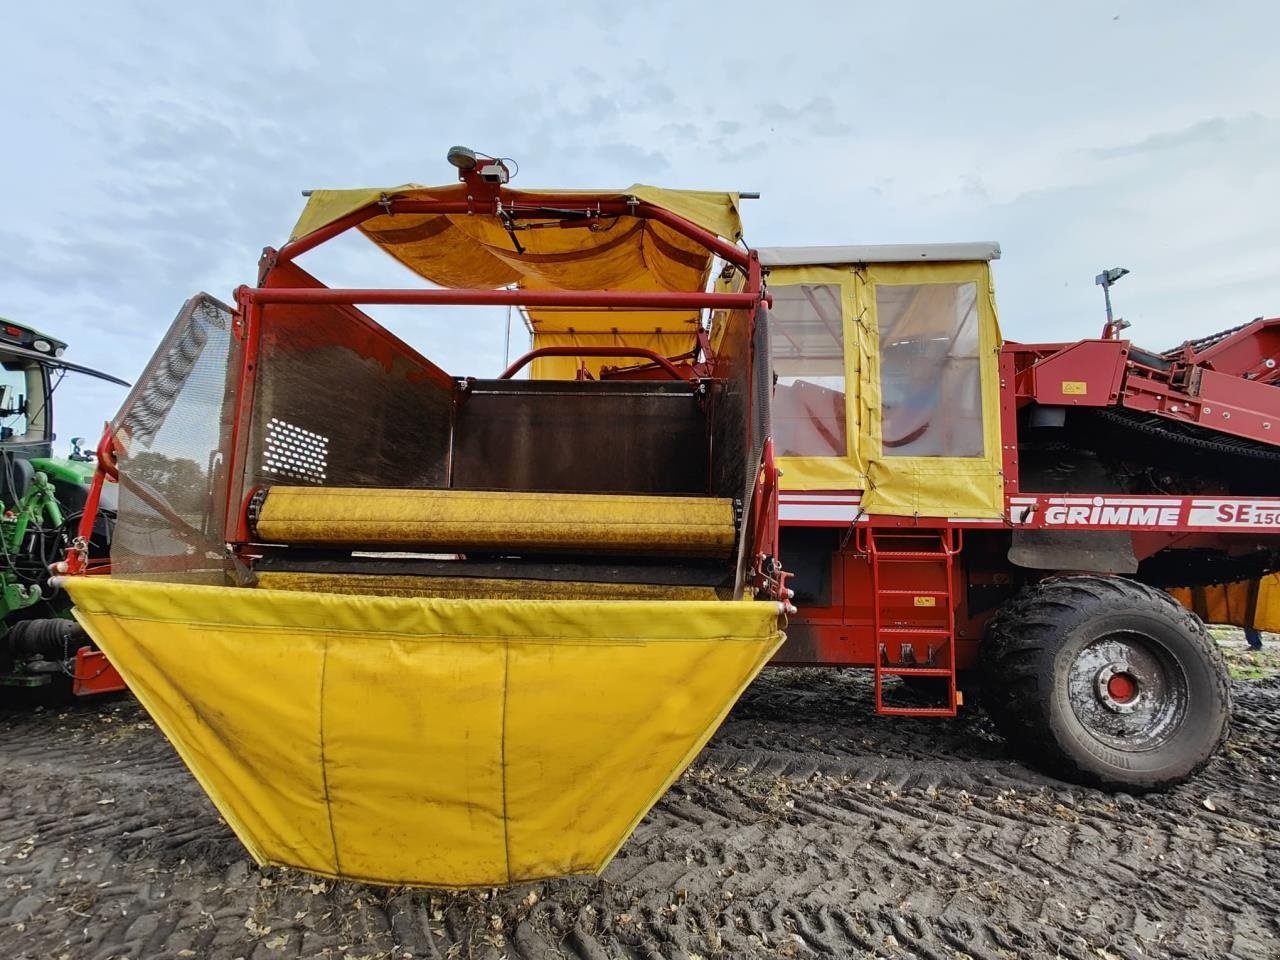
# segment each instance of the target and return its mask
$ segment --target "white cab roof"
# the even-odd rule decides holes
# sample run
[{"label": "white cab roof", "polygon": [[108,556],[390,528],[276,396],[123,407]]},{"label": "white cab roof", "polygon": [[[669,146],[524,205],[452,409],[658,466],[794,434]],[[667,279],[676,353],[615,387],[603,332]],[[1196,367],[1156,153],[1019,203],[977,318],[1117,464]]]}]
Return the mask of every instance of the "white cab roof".
[{"label": "white cab roof", "polygon": [[768,247],[758,249],[762,266],[771,267],[875,263],[901,263],[927,261],[951,262],[966,261],[992,261],[1000,258],[1001,253],[999,243],[991,241],[920,244],[884,244],[840,246]]}]

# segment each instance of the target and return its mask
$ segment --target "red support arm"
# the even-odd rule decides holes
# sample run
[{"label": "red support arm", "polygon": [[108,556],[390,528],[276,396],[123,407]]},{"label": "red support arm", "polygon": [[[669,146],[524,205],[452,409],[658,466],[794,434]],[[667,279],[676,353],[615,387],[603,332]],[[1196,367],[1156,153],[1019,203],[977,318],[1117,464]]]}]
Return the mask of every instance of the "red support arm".
[{"label": "red support arm", "polygon": [[[520,201],[503,203],[503,210],[514,218],[555,219],[557,212],[570,210],[576,213],[606,217],[629,216],[658,222],[699,243],[726,261],[748,271],[750,258],[748,251],[666,209],[642,202],[548,198],[547,206]],[[398,214],[441,215],[496,214],[496,207],[483,201],[451,201],[391,199],[370,204],[283,246],[277,253],[277,261],[289,261],[366,221],[381,216]]]},{"label": "red support arm", "polygon": [[759,293],[662,292],[478,289],[372,289],[259,287],[242,289],[244,301],[260,304],[284,303],[349,305],[360,304],[473,305],[480,306],[575,307],[634,309],[751,309],[759,303]]}]

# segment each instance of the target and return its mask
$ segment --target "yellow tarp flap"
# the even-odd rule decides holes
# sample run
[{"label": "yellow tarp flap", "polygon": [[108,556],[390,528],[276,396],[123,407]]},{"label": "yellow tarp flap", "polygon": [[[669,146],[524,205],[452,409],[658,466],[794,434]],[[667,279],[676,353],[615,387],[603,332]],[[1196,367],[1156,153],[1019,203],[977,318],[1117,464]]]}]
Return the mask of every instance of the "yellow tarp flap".
[{"label": "yellow tarp flap", "polygon": [[[359,229],[377,245],[423,278],[444,287],[487,288],[514,285],[534,290],[701,291],[707,284],[713,257],[703,246],[656,222],[621,216],[604,229],[533,229],[519,232],[525,253],[517,252],[504,226],[494,215],[382,215],[363,222]],[[721,237],[736,241],[742,234],[737,193],[669,190],[637,184],[623,191],[503,191],[504,204],[545,205],[572,198],[615,200],[631,197],[660,206]],[[383,198],[450,200],[466,197],[463,183],[431,188],[410,184],[392,188],[313,191],[290,239],[297,239]],[[632,314],[602,310],[531,310],[528,316],[536,334],[542,326],[553,332],[652,332],[656,326],[667,332],[687,333],[697,311]],[[689,338],[680,352],[693,346]]]},{"label": "yellow tarp flap", "polygon": [[492,491],[273,486],[269,488],[254,527],[264,541],[291,544],[357,544],[365,548],[392,546],[468,550],[599,552],[607,553],[658,550],[665,554],[726,557],[736,543],[733,500],[725,498]]},{"label": "yellow tarp flap", "polygon": [[[861,507],[869,514],[958,518],[995,518],[1003,516],[1003,485],[999,398],[998,354],[1001,343],[989,264],[985,262],[954,263],[875,264],[855,270],[855,293],[864,341],[869,345],[860,368],[859,440],[867,466],[868,485]],[[878,289],[931,284],[973,284],[976,288],[977,360],[980,375],[981,456],[897,456],[883,444],[882,348],[877,309]],[[906,316],[906,328],[896,334],[904,339],[914,333]]]},{"label": "yellow tarp flap", "polygon": [[1208,623],[1248,627],[1262,631],[1280,633],[1280,574],[1269,574],[1258,580],[1191,588],[1174,588],[1169,591],[1177,600]]},{"label": "yellow tarp flap", "polygon": [[781,643],[776,604],[748,602],[417,600],[146,583],[86,576],[68,583],[77,618],[116,666],[257,861],[380,883],[485,887],[602,869],[653,803],[699,751],[741,692]]}]

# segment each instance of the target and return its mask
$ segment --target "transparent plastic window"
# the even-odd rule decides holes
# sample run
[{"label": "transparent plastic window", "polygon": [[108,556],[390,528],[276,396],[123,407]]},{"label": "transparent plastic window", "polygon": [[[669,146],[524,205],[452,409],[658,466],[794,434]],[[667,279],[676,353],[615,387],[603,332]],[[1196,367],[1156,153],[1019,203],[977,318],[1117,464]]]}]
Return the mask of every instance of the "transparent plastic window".
[{"label": "transparent plastic window", "polygon": [[770,322],[771,354],[777,379],[772,402],[773,434],[778,456],[822,456],[843,457],[847,455],[846,388],[841,288],[836,284],[799,284],[774,288]]},{"label": "transparent plastic window", "polygon": [[976,283],[971,282],[894,285],[877,284],[875,291],[879,336],[880,381],[882,398],[882,447],[884,456],[943,457],[982,457],[984,453]]}]

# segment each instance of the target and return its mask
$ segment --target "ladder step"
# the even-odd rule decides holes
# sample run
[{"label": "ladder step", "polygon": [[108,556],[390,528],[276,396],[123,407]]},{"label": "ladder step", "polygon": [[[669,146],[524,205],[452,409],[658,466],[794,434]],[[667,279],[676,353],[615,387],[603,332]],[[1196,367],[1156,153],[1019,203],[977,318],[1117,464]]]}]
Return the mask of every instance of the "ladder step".
[{"label": "ladder step", "polygon": [[950,597],[950,591],[944,590],[920,589],[882,588],[877,592],[882,596],[917,596]]},{"label": "ladder step", "polygon": [[957,710],[949,707],[914,708],[910,707],[891,707],[881,706],[877,713],[881,715],[911,717],[953,717],[957,715]]},{"label": "ladder step", "polygon": [[929,637],[940,637],[947,638],[951,637],[951,631],[945,628],[915,627],[905,626],[878,627],[878,635]]},{"label": "ladder step", "polygon": [[895,562],[911,562],[925,560],[934,560],[939,561],[946,560],[950,555],[944,552],[918,551],[875,551],[873,555],[878,561]]},{"label": "ladder step", "polygon": [[930,667],[909,667],[881,666],[879,671],[882,676],[924,676],[947,677],[952,676],[952,671],[946,668]]}]

